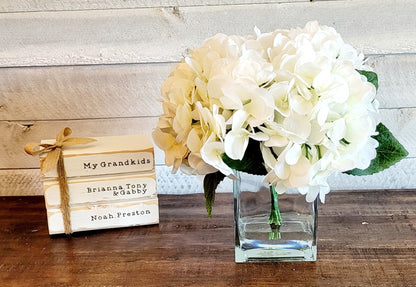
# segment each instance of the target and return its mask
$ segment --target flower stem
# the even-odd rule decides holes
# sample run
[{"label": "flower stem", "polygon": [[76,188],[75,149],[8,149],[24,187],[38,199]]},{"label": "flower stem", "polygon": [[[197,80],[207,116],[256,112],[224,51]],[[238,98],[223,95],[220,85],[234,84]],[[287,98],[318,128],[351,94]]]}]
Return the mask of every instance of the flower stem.
[{"label": "flower stem", "polygon": [[270,239],[275,239],[280,238],[280,233],[279,231],[282,224],[282,220],[278,204],[278,194],[275,189],[275,186],[271,185],[270,187],[271,203],[271,210],[269,219],[269,223],[272,231],[270,234]]}]

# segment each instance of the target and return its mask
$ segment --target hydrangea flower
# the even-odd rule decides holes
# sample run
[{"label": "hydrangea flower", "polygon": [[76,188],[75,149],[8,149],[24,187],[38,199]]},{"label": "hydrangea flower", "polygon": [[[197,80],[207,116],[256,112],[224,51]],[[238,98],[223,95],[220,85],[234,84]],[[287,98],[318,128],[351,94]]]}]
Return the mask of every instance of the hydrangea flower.
[{"label": "hydrangea flower", "polygon": [[321,26],[316,22],[309,22],[303,29],[279,30],[269,33],[262,33],[256,28],[254,34],[243,37],[218,34],[208,39],[173,69],[161,89],[164,114],[160,118],[153,135],[154,141],[166,154],[166,165],[173,166],[174,173],[180,167],[185,173],[206,175],[216,173],[232,177],[234,169],[247,162],[253,147],[260,152],[263,161],[256,159],[260,167],[246,166],[244,171],[265,174],[264,180],[276,188],[277,193],[283,193],[289,188],[296,188],[312,202],[318,195],[323,203],[330,189],[326,179],[333,173],[367,168],[376,156],[379,143],[375,138],[379,124],[378,107],[374,82],[368,82],[368,74],[362,72],[371,70],[364,62],[364,56],[346,43],[332,27]]}]

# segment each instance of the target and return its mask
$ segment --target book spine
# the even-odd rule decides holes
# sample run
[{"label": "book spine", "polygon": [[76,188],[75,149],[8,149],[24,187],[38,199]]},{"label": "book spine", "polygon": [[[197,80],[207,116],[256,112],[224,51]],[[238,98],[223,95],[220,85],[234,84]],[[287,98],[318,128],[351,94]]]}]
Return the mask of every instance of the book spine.
[{"label": "book spine", "polygon": [[[67,178],[74,177],[86,177],[100,175],[120,174],[138,172],[146,172],[154,169],[154,153],[153,148],[145,151],[127,152],[117,152],[93,154],[64,155],[64,165]],[[42,174],[44,179],[50,179],[57,178],[57,171],[54,169]]]},{"label": "book spine", "polygon": [[[85,205],[94,203],[113,202],[117,201],[134,200],[156,196],[157,192],[156,179],[156,175],[154,171],[150,173],[113,176],[106,176],[83,178],[71,178],[67,180],[70,200],[70,206]],[[58,181],[43,181],[46,208],[54,207],[59,208],[60,204],[60,190]]]},{"label": "book spine", "polygon": [[[71,227],[73,232],[101,229],[105,229],[135,226],[157,224],[159,223],[159,217],[158,198],[152,198],[150,199],[115,203],[111,204],[94,204],[83,206],[71,207],[70,211],[71,217]],[[48,208],[47,211],[49,234],[60,234],[64,233],[64,227],[61,210],[57,208]]]}]

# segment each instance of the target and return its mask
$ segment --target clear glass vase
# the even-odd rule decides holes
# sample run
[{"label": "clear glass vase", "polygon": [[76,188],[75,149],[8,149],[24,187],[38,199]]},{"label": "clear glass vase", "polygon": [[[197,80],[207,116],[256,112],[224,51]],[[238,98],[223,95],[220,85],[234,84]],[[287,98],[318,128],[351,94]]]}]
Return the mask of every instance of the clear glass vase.
[{"label": "clear glass vase", "polygon": [[271,195],[271,190],[267,183],[263,183],[263,176],[257,176],[240,172],[234,173],[239,180],[233,180],[234,205],[235,247],[235,262],[281,262],[304,261],[316,261],[317,253],[317,200],[311,203],[305,201],[305,196],[298,193],[289,191],[283,194],[278,195],[278,199],[274,206],[278,205],[279,219],[281,218],[281,225],[277,226],[269,223],[272,203],[274,198]]}]

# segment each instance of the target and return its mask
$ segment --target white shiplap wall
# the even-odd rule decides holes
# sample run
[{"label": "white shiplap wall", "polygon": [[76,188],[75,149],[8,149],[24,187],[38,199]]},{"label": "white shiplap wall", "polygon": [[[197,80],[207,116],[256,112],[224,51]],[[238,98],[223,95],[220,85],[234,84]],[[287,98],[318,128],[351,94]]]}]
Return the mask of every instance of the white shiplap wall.
[{"label": "white shiplap wall", "polygon": [[[139,133],[151,133],[162,110],[158,102],[160,86],[172,67],[188,50],[200,45],[204,39],[220,32],[231,34],[248,34],[257,26],[263,31],[301,26],[310,20],[317,20],[322,24],[333,26],[342,34],[344,40],[368,55],[368,60],[379,75],[380,86],[379,95],[382,120],[409,151],[409,157],[385,172],[368,177],[357,177],[338,175],[331,177],[330,182],[333,189],[400,188],[416,188],[416,51],[416,2],[412,0],[344,0],[322,1],[282,0],[268,1],[240,0],[122,1],[78,0],[58,1],[2,0],[0,4],[0,195],[42,194],[37,159],[24,154],[23,147],[26,142],[53,137],[63,126],[71,126],[77,136],[94,136]],[[202,192],[199,179],[182,175],[171,175],[163,163],[163,153],[157,149],[156,155],[159,193]],[[226,182],[219,188],[225,192],[231,185]]]}]

